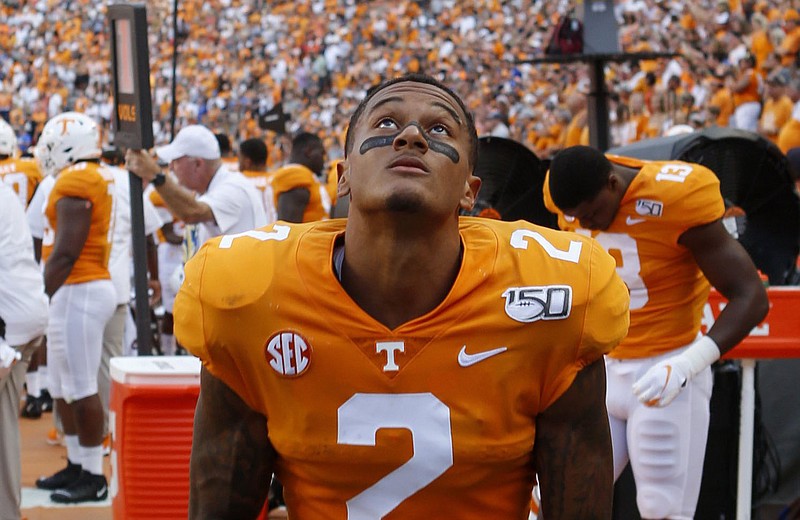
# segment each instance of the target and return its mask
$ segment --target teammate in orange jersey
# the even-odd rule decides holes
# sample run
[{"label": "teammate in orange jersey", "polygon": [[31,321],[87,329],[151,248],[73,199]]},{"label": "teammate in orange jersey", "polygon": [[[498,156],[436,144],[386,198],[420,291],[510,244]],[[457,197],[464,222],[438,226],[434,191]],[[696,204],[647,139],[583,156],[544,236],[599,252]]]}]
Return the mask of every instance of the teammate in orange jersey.
[{"label": "teammate in orange jersey", "polygon": [[272,175],[267,169],[268,153],[268,149],[264,140],[260,138],[252,138],[241,142],[239,146],[238,159],[241,173],[258,189],[263,198],[265,210],[267,218],[267,223],[271,223],[277,220],[277,211],[274,204],[274,197],[269,187],[269,182]]},{"label": "teammate in orange jersey", "polygon": [[67,467],[51,476],[37,479],[36,486],[53,491],[52,501],[69,503],[104,500],[109,492],[102,465],[103,410],[98,392],[98,374],[102,349],[103,330],[114,312],[116,296],[108,268],[115,208],[113,174],[100,164],[99,130],[95,122],[83,113],[67,112],[48,120],[37,145],[37,158],[44,173],[57,176],[45,208],[46,224],[42,246],[46,294],[51,297],[47,349],[51,393],[62,421],[67,449]]},{"label": "teammate in orange jersey", "polygon": [[522,221],[512,223],[457,216],[474,205],[480,182],[473,174],[478,144],[474,123],[460,99],[432,77],[411,75],[386,82],[370,93],[352,115],[339,184],[339,196],[350,198],[349,218],[304,224],[276,223],[254,231],[213,239],[187,264],[186,278],[175,303],[176,331],[180,342],[204,361],[191,457],[190,518],[254,518],[263,504],[273,468],[282,483],[290,517],[300,519],[435,518],[526,519],[536,471],[540,476],[544,515],[554,518],[609,518],[611,509],[612,455],[605,406],[605,373],[602,358],[628,331],[628,291],[615,272],[614,260],[589,238],[544,228]]},{"label": "teammate in orange jersey", "polygon": [[23,207],[27,207],[42,177],[38,167],[33,159],[17,158],[17,139],[12,127],[0,118],[0,181],[10,185],[19,197]]},{"label": "teammate in orange jersey", "polygon": [[[545,186],[545,204],[558,215],[561,228],[589,233],[617,259],[617,270],[630,289],[631,324],[629,334],[607,358],[608,384],[607,404],[614,448],[615,479],[630,459],[637,487],[637,502],[642,518],[693,518],[699,492],[709,419],[709,403],[712,383],[711,364],[741,341],[765,316],[769,305],[764,287],[747,252],[725,229],[721,221],[724,209],[717,176],[703,166],[676,161],[643,161],[604,154],[589,147],[578,146],[564,150],[553,159]],[[709,291],[709,282],[730,301],[706,336],[699,335],[702,310]]]},{"label": "teammate in orange jersey", "polygon": [[268,192],[272,194],[274,205],[277,210],[277,219],[289,222],[308,222],[330,218],[331,202],[324,182],[321,178],[325,161],[325,151],[322,140],[316,135],[306,132],[302,132],[293,138],[291,151],[288,164],[271,173]]}]

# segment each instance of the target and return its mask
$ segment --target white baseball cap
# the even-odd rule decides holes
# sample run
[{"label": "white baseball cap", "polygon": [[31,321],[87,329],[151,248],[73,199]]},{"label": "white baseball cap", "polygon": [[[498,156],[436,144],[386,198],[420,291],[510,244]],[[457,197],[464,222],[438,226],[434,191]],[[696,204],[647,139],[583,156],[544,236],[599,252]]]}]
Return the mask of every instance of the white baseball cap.
[{"label": "white baseball cap", "polygon": [[170,144],[160,147],[155,150],[158,158],[167,163],[185,156],[209,160],[220,159],[221,154],[218,142],[214,134],[207,128],[201,125],[190,125],[181,129]]}]

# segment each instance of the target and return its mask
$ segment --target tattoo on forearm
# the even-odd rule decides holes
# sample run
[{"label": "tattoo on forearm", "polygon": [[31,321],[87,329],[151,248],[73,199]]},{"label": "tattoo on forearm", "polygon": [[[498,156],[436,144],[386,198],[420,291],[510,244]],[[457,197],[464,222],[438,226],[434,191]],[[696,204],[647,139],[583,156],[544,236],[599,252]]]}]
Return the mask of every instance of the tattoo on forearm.
[{"label": "tattoo on forearm", "polygon": [[204,372],[201,394],[195,420],[195,432],[191,462],[191,484],[190,517],[195,518],[254,518],[262,508],[267,496],[275,454],[267,439],[266,421],[264,417],[250,409],[234,392],[223,383]]},{"label": "tattoo on forearm", "polygon": [[569,415],[558,413],[549,418],[545,413],[537,423],[535,458],[542,494],[542,510],[544,518],[576,518],[589,519],[610,517],[610,506],[613,493],[613,458],[611,452],[610,435],[605,408],[605,374],[603,366],[593,365],[584,369],[583,377],[578,377],[565,395],[564,405],[571,406],[574,412]]}]

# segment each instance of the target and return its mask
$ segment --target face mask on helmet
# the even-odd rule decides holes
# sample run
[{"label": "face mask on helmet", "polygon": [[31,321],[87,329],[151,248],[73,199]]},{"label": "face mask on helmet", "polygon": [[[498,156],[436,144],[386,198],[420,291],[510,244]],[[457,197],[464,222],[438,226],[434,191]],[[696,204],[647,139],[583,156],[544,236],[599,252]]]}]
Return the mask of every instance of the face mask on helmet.
[{"label": "face mask on helmet", "polygon": [[15,156],[17,149],[17,139],[13,129],[4,119],[0,119],[0,155],[11,156]]},{"label": "face mask on helmet", "polygon": [[46,175],[55,175],[65,168],[81,160],[96,159],[100,157],[102,152],[99,143],[100,138],[98,125],[89,117],[83,114],[74,112],[66,112],[51,119],[46,123],[37,143],[35,155],[41,170]]}]

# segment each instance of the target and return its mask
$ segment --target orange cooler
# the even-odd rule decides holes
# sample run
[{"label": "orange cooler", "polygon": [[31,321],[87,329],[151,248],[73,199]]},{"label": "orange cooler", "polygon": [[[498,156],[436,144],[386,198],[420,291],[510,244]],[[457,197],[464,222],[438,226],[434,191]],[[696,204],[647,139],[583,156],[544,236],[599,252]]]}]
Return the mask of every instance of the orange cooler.
[{"label": "orange cooler", "polygon": [[200,361],[192,356],[137,356],[111,358],[110,370],[112,379],[109,422],[112,443],[110,459],[112,476],[110,485],[113,519],[128,520],[186,519],[188,515],[189,481],[189,464],[192,441],[193,418],[200,387]]}]

